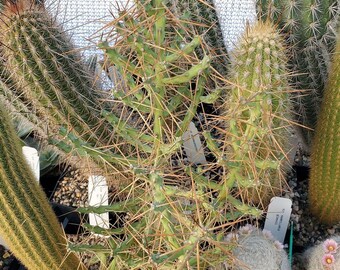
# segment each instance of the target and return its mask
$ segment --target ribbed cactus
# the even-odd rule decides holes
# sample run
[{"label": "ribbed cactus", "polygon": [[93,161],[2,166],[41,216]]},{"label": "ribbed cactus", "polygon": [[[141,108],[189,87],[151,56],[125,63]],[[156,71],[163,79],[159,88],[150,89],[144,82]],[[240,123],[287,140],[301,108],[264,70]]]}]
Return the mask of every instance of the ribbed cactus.
[{"label": "ribbed cactus", "polygon": [[309,248],[303,253],[303,257],[305,268],[307,270],[335,270],[340,269],[340,236],[338,235],[333,237],[332,237],[317,245]]},{"label": "ribbed cactus", "polygon": [[20,83],[22,93],[16,93],[22,96],[33,108],[49,128],[50,134],[57,133],[61,125],[67,126],[71,130],[93,145],[108,145],[112,142],[110,129],[103,125],[99,117],[101,108],[98,92],[93,90],[93,83],[70,41],[63,30],[53,22],[53,20],[41,5],[28,1],[22,0],[18,1],[5,1],[4,14],[4,21],[1,25],[3,30],[1,41],[4,45],[2,49],[7,69],[11,71],[14,80]]},{"label": "ribbed cactus", "polygon": [[319,116],[312,147],[311,158],[311,168],[309,184],[309,201],[311,210],[322,222],[329,223],[335,223],[340,221],[339,209],[340,209],[340,156],[340,93],[339,89],[340,85],[340,39],[337,43],[336,51],[333,56],[329,78],[325,91],[321,111]]},{"label": "ribbed cactus", "polygon": [[263,231],[256,228],[248,224],[239,229],[238,231],[228,234],[225,240],[230,246],[234,246],[232,249],[232,254],[233,262],[225,262],[224,265],[214,269],[215,270],[225,270],[229,269],[240,270],[290,270],[290,266],[288,261],[288,257],[286,253],[283,249],[283,244],[274,239],[272,235],[269,231]]},{"label": "ribbed cactus", "polygon": [[55,269],[53,270],[68,269],[84,269],[75,255],[67,251],[66,245],[66,241],[59,223],[51,208],[43,191],[38,185],[23,156],[18,138],[10,122],[9,116],[4,110],[4,105],[0,103],[0,232],[1,236],[6,242],[15,256],[30,270]]},{"label": "ribbed cactus", "polygon": [[309,129],[303,128],[303,134],[307,143],[311,142],[314,133],[311,129],[315,129],[325,84],[326,83],[329,69],[330,57],[334,49],[335,41],[335,32],[339,23],[340,6],[337,0],[326,1],[320,0],[311,0],[307,1],[297,0],[274,1],[258,0],[258,8],[260,17],[264,20],[269,19],[274,23],[279,25],[287,37],[291,55],[290,64],[293,72],[292,81],[297,88],[301,90],[296,97],[296,108],[299,114],[298,121]]},{"label": "ribbed cactus", "polygon": [[290,105],[288,78],[286,67],[287,62],[282,38],[271,24],[259,22],[253,27],[249,28],[234,51],[230,69],[231,73],[230,78],[231,85],[230,94],[227,93],[223,106],[225,118],[227,122],[226,143],[228,174],[229,188],[236,184],[242,197],[247,200],[257,203],[262,202],[265,206],[272,196],[281,192],[284,185],[284,165],[286,161],[286,155],[289,149]]}]

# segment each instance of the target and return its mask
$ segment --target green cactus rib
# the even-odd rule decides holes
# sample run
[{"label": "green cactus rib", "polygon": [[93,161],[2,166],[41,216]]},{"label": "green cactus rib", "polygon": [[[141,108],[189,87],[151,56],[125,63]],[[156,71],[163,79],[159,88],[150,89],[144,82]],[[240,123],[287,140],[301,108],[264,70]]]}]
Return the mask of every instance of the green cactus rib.
[{"label": "green cactus rib", "polygon": [[290,61],[291,68],[293,72],[292,81],[296,87],[303,91],[297,92],[297,98],[296,109],[299,113],[298,120],[300,123],[307,127],[302,130],[306,143],[310,144],[311,142],[316,124],[325,85],[328,76],[330,57],[334,50],[336,36],[335,32],[339,23],[340,6],[339,1],[335,0],[326,1],[320,0],[293,0],[277,1],[259,0],[257,4],[259,11],[259,16],[264,20],[269,19],[274,23],[278,24],[287,37],[292,57]]},{"label": "green cactus rib", "polygon": [[311,168],[309,184],[309,202],[312,213],[325,223],[336,223],[340,221],[339,211],[340,207],[340,144],[340,93],[339,89],[340,83],[340,40],[338,40],[336,50],[333,56],[329,78],[325,91],[321,111],[319,116],[312,148],[311,157]]},{"label": "green cactus rib", "polygon": [[53,24],[47,13],[38,9],[33,4],[31,9],[17,12],[18,14],[7,11],[8,20],[5,25],[11,25],[6,28],[2,37],[2,41],[5,45],[3,50],[8,70],[14,71],[14,78],[21,83],[24,98],[30,102],[41,115],[48,115],[52,131],[56,132],[59,126],[70,124],[76,133],[94,145],[110,144],[111,132],[102,122],[99,117],[101,108],[98,96],[93,89],[89,76],[77,57],[72,46],[61,29]]},{"label": "green cactus rib", "polygon": [[285,50],[282,39],[273,26],[268,23],[258,22],[254,27],[249,29],[236,49],[231,64],[231,75],[230,80],[232,84],[230,95],[226,100],[223,106],[226,112],[227,126],[227,136],[230,143],[230,153],[227,153],[229,172],[225,183],[226,193],[221,193],[219,199],[224,201],[224,197],[234,184],[238,185],[242,196],[256,203],[262,202],[266,204],[272,196],[281,192],[284,183],[283,174],[283,166],[289,146],[288,141],[287,129],[289,125],[290,107],[289,88],[287,76]]},{"label": "green cactus rib", "polygon": [[20,144],[18,139],[2,104],[0,108],[0,216],[0,234],[5,240],[16,257],[29,269],[75,269],[79,266],[81,270],[82,268],[79,261],[74,254],[67,252],[65,239],[59,223],[52,210],[44,193],[35,180],[33,175],[28,167],[22,154]]}]

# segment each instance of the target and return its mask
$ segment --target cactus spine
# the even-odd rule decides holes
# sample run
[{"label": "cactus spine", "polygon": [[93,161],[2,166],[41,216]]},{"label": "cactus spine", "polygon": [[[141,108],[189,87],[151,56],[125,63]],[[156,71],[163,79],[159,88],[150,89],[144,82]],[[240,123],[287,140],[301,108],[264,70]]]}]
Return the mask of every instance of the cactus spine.
[{"label": "cactus spine", "polygon": [[218,72],[220,76],[225,77],[226,75],[228,62],[227,59],[227,52],[223,40],[222,31],[220,27],[214,5],[212,0],[197,1],[193,0],[185,1],[173,0],[168,2],[171,9],[176,17],[184,22],[187,21],[188,29],[191,29],[192,33],[196,35],[202,36],[202,47],[195,48],[201,59],[208,50],[211,55],[211,66]]},{"label": "cactus spine", "polygon": [[340,40],[338,40],[336,50],[333,56],[329,78],[325,91],[322,106],[317,125],[311,153],[311,168],[309,184],[309,198],[311,210],[322,222],[329,223],[335,223],[340,221],[339,211],[340,207],[340,199],[339,195],[340,191],[340,136],[340,93],[339,89],[340,83]]},{"label": "cactus spine", "polygon": [[7,1],[4,8],[6,21],[2,24],[4,32],[1,38],[3,45],[3,53],[6,60],[6,68],[12,72],[15,80],[21,83],[22,95],[33,107],[40,116],[44,116],[52,133],[58,133],[59,126],[70,124],[73,131],[93,145],[110,145],[111,132],[99,121],[100,109],[99,98],[92,89],[92,82],[74,51],[74,49],[62,30],[54,24],[46,11],[39,5],[32,3],[28,5],[26,1],[18,1],[14,3]]},{"label": "cactus spine", "polygon": [[289,135],[287,130],[290,125],[290,107],[289,88],[287,76],[285,50],[281,36],[271,24],[259,22],[253,27],[249,28],[239,44],[235,49],[233,59],[231,63],[231,75],[230,80],[232,84],[230,94],[223,105],[228,125],[227,135],[230,145],[225,148],[230,150],[228,159],[230,164],[228,179],[230,187],[234,182],[238,185],[241,196],[256,203],[260,202],[267,204],[272,196],[281,193],[284,181],[284,164],[289,146],[288,139]]},{"label": "cactus spine", "polygon": [[[258,4],[259,13],[263,20],[269,19],[280,26],[280,27],[287,35],[287,39],[292,57],[290,63],[293,72],[292,81],[300,91],[297,97],[297,110],[299,114],[298,121],[310,129],[315,129],[323,93],[329,70],[330,56],[334,50],[336,36],[335,32],[339,23],[339,16],[340,6],[337,0],[326,1],[320,0],[300,1],[302,0],[294,1],[289,0],[283,1],[273,0],[275,1],[260,0]],[[302,132],[307,143],[310,144],[313,136],[313,131],[304,128]]]},{"label": "cactus spine", "polygon": [[74,254],[68,252],[66,248],[66,241],[60,226],[51,208],[45,195],[35,180],[33,175],[28,166],[25,162],[18,139],[2,104],[0,107],[0,207],[0,234],[5,240],[16,257],[27,267],[31,270],[52,269],[82,269],[79,261]]}]

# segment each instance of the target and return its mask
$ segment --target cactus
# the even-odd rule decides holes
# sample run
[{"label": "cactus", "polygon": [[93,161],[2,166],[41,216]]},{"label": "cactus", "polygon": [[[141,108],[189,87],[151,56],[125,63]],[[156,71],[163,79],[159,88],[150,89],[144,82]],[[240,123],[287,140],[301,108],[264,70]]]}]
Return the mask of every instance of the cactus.
[{"label": "cactus", "polygon": [[340,248],[339,250],[340,242],[340,236],[338,235],[326,240],[322,243],[312,247],[308,248],[303,254],[304,265],[306,266],[306,270],[322,270],[326,269],[333,270],[340,269]]},{"label": "cactus", "polygon": [[3,11],[5,20],[2,24],[3,33],[0,39],[4,45],[2,49],[6,64],[6,68],[12,72],[14,80],[18,81],[22,86],[18,89],[22,91],[19,95],[29,102],[40,117],[44,117],[51,133],[57,133],[60,125],[69,125],[73,132],[77,134],[93,145],[110,145],[112,135],[110,129],[105,126],[100,119],[101,106],[97,92],[93,90],[92,83],[75,50],[63,31],[56,25],[42,6],[29,1],[20,1],[5,1],[5,6]]},{"label": "cactus", "polygon": [[340,200],[339,196],[340,188],[340,163],[339,159],[340,153],[340,112],[339,107],[340,95],[339,88],[340,82],[339,78],[340,70],[340,39],[337,44],[336,51],[333,56],[329,79],[325,89],[324,98],[315,133],[311,155],[311,168],[309,184],[309,202],[312,213],[325,223],[335,223],[340,221],[339,211],[340,207]]},{"label": "cactus", "polygon": [[290,125],[290,103],[288,77],[288,73],[286,69],[286,58],[282,38],[271,24],[259,22],[253,27],[249,28],[238,45],[235,49],[230,68],[231,73],[230,78],[231,86],[230,95],[227,94],[222,108],[227,122],[227,144],[225,148],[227,153],[228,181],[229,188],[236,184],[239,188],[239,194],[247,200],[266,205],[272,196],[281,192],[284,185],[284,169],[286,161],[286,155],[289,150],[289,134],[288,129]]},{"label": "cactus", "polygon": [[213,270],[227,270],[225,269],[244,270],[248,269],[255,270],[290,270],[287,253],[283,249],[283,244],[275,240],[269,231],[263,231],[256,228],[249,224],[248,224],[240,228],[237,232],[230,233],[224,238],[228,245],[233,246],[232,251],[233,258],[232,262],[226,262]]},{"label": "cactus", "polygon": [[320,0],[302,1],[276,1],[258,0],[259,16],[264,20],[269,19],[280,26],[284,33],[286,33],[291,55],[290,64],[293,72],[292,81],[300,91],[297,96],[297,110],[299,114],[298,121],[308,128],[302,130],[307,144],[311,143],[319,112],[325,84],[326,83],[329,69],[330,56],[334,50],[336,37],[335,32],[339,23],[340,6],[337,0],[325,1]]},{"label": "cactus", "polygon": [[53,212],[43,191],[36,182],[33,175],[23,157],[19,141],[11,124],[8,116],[4,110],[3,103],[0,107],[0,210],[0,233],[8,245],[15,256],[30,270],[53,269],[84,269],[75,255],[67,251],[66,246],[66,241],[64,237],[63,232]]},{"label": "cactus", "polygon": [[205,52],[211,54],[211,66],[218,72],[219,76],[224,78],[226,77],[228,61],[227,58],[227,52],[224,45],[222,33],[214,7],[212,0],[197,1],[193,0],[185,1],[173,0],[168,3],[173,13],[178,19],[184,21],[182,22],[188,21],[188,29],[196,35],[202,36],[202,42],[201,47],[196,48],[199,57],[202,58]]}]

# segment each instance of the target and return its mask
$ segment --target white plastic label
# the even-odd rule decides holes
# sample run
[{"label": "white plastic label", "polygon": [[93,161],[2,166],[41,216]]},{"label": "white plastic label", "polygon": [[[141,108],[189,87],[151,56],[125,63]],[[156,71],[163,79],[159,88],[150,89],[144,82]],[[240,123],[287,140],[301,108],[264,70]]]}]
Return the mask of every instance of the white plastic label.
[{"label": "white plastic label", "polygon": [[[106,182],[106,178],[103,176],[91,176],[89,177],[88,188],[88,200],[89,206],[104,206],[108,205],[108,187]],[[98,226],[102,228],[107,229],[109,228],[109,214],[107,213],[100,214],[90,213],[89,216],[89,221],[90,225],[94,226]]]},{"label": "white plastic label", "polygon": [[283,243],[288,226],[291,213],[292,209],[292,202],[289,198],[273,197],[269,205],[265,223],[264,230],[267,230],[271,232],[275,239]]},{"label": "white plastic label", "polygon": [[195,164],[205,164],[208,162],[207,161],[205,157],[202,145],[199,135],[199,133],[193,122],[190,122],[188,129],[182,136],[184,150],[186,154],[189,161]]},{"label": "white plastic label", "polygon": [[22,149],[23,155],[24,155],[27,162],[38,182],[39,182],[40,174],[40,167],[38,151],[34,148],[26,146],[23,146]]}]

